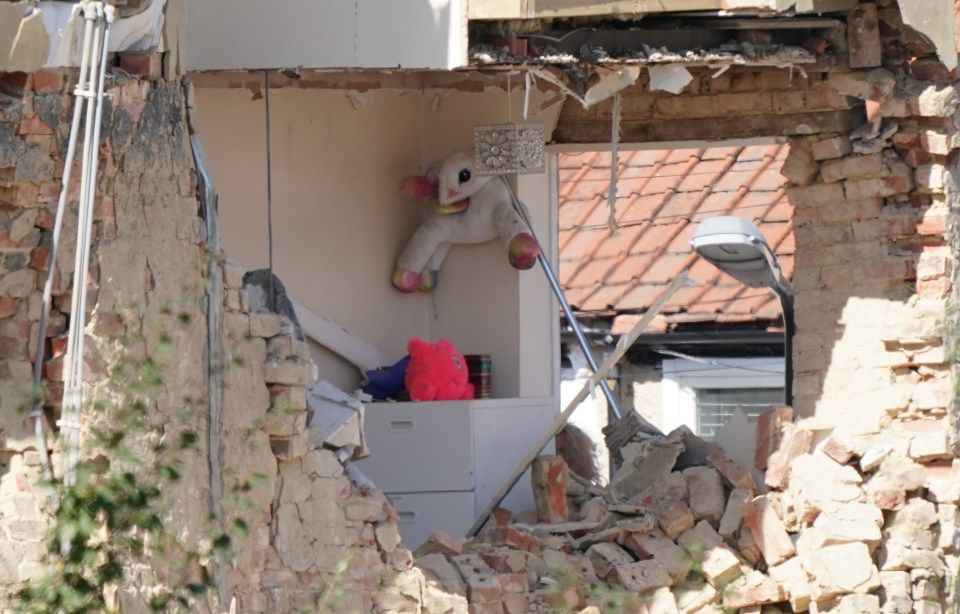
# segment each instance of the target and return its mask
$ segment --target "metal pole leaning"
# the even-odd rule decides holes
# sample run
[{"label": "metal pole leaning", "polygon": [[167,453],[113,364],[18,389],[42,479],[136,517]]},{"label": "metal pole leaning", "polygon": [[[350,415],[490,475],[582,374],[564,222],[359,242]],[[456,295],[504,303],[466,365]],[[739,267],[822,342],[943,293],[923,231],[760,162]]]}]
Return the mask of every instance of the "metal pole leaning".
[{"label": "metal pole leaning", "polygon": [[671,282],[671,283],[644,314],[627,336],[621,338],[614,350],[569,403],[562,413],[558,415],[548,429],[540,438],[528,454],[510,475],[505,483],[477,518],[467,533],[467,537],[474,537],[485,523],[492,512],[503,500],[540,453],[544,446],[562,429],[573,412],[611,368],[617,363],[652,321],[675,292],[683,285],[692,284],[685,271]]},{"label": "metal pole leaning", "polygon": [[[541,250],[537,258],[544,271],[553,292],[564,312],[570,325],[573,329],[578,342],[592,371],[596,373],[598,368],[598,364],[580,325],[566,299],[553,268]],[[513,186],[506,177],[500,176],[511,194],[514,208],[525,221],[538,244],[533,226],[526,213]],[[609,411],[617,419],[621,419],[621,411],[618,403],[605,379],[600,379],[599,384],[607,400]]]}]

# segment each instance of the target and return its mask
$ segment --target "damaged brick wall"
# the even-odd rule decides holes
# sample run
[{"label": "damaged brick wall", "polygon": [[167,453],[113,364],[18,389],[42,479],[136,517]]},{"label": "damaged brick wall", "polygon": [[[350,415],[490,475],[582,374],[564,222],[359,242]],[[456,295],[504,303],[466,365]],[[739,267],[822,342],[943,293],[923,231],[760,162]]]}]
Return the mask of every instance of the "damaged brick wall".
[{"label": "damaged brick wall", "polygon": [[[894,1],[861,3],[877,16],[878,26],[853,32],[870,40],[850,41],[850,48],[875,50],[856,62],[866,68],[851,69],[845,50],[817,62],[783,67],[733,66],[724,71],[688,66],[693,79],[678,95],[653,90],[645,73],[622,94],[621,141],[647,143],[787,136],[792,150],[782,171],[789,181],[788,197],[794,207],[796,316],[797,331],[794,349],[794,404],[800,414],[858,435],[875,434],[895,421],[903,437],[917,436],[937,449],[926,454],[952,455],[952,436],[947,420],[953,397],[953,380],[945,339],[956,251],[946,234],[948,214],[956,199],[955,162],[958,134],[954,116],[960,102],[955,85],[956,74],[944,71],[932,45],[904,26]],[[561,143],[601,143],[610,139],[611,101],[587,109],[568,100],[554,136]]]},{"label": "damaged brick wall", "polygon": [[[233,534],[234,551],[227,561],[227,592],[242,612],[272,612],[315,607],[318,600],[344,611],[419,611],[424,600],[443,605],[446,596],[428,587],[400,542],[395,513],[380,492],[350,481],[337,450],[323,445],[307,428],[307,388],[317,377],[304,342],[296,338],[287,320],[273,313],[251,313],[242,270],[224,260],[224,373],[222,443],[225,522],[243,518],[250,532]],[[87,334],[87,400],[121,401],[124,387],[109,372],[124,357],[157,365],[162,385],[148,403],[149,431],[139,434],[133,448],[147,451],[156,441],[173,440],[189,429],[206,441],[208,377],[204,223],[198,213],[196,175],[187,130],[184,93],[180,85],[115,72],[108,81],[96,209]],[[31,387],[33,348],[69,125],[73,71],[1,75],[0,112],[0,360],[0,609],[9,606],[9,590],[43,572],[44,539],[48,521],[32,424],[24,412]],[[182,479],[163,494],[168,525],[188,547],[210,539],[210,474],[205,443],[197,452],[182,455]],[[46,333],[45,411],[55,419],[62,395],[63,357],[69,313],[76,214],[66,220],[56,272],[53,309]],[[130,584],[117,593],[123,611],[142,611],[156,570],[133,566]],[[69,199],[75,209],[78,186],[72,184]],[[54,466],[59,467],[60,446],[54,444]],[[209,601],[195,610],[217,609]]]}]

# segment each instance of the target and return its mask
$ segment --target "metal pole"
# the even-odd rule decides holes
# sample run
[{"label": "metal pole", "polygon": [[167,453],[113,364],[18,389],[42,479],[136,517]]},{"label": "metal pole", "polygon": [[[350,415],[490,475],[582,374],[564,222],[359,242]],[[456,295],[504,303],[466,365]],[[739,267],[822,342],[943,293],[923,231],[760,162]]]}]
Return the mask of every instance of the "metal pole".
[{"label": "metal pole", "polygon": [[[587,340],[564,294],[552,267],[541,250],[537,258],[546,276],[554,294],[561,306],[574,332],[578,342],[592,371],[596,374],[599,366],[594,356]],[[599,379],[599,384],[608,402],[608,408],[614,419],[620,419],[622,414],[618,403],[605,379]],[[526,222],[535,239],[539,243],[534,231],[533,226],[519,200],[514,187],[506,177],[500,177],[507,186],[512,196],[514,208]]]},{"label": "metal pole", "polygon": [[[561,306],[574,333],[592,371],[596,373],[598,369],[598,363],[591,350],[585,335],[567,300],[549,263],[541,252],[538,256],[538,260],[542,266],[555,295]],[[607,399],[610,412],[615,419],[620,419],[622,414],[618,403],[605,378],[599,380],[599,385]]]},{"label": "metal pole", "polygon": [[490,502],[479,515],[467,533],[467,537],[474,537],[486,522],[492,512],[509,493],[551,438],[555,437],[566,424],[568,419],[593,388],[622,357],[634,343],[639,335],[645,330],[675,292],[683,285],[692,284],[685,271],[676,277],[635,325],[628,335],[621,337],[615,349],[569,403],[562,413],[558,415],[550,426],[537,441],[527,455],[516,468]]},{"label": "metal pole", "polygon": [[784,325],[784,389],[785,405],[789,406],[793,406],[793,359],[792,355],[793,337],[795,332],[793,295],[784,288],[773,287],[773,290],[780,300]]}]

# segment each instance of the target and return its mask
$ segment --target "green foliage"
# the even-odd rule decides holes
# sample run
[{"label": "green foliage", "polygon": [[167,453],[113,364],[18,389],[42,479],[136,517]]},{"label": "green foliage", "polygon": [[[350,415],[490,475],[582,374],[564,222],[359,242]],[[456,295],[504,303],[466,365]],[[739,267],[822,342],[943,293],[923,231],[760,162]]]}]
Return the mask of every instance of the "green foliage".
[{"label": "green foliage", "polygon": [[[53,525],[47,540],[50,570],[46,575],[24,586],[19,593],[16,611],[36,614],[52,612],[74,613],[110,611],[105,588],[122,583],[132,563],[160,553],[181,550],[182,561],[172,583],[157,589],[150,599],[150,607],[158,612],[175,605],[187,607],[194,596],[202,595],[213,583],[198,553],[188,552],[171,545],[160,514],[160,500],[163,487],[179,480],[178,463],[160,456],[148,467],[139,466],[129,470],[121,467],[137,459],[126,445],[127,435],[122,431],[96,430],[90,439],[102,445],[105,453],[78,463],[75,484],[69,485],[61,478],[51,480],[47,485],[57,496],[57,505],[53,515]],[[174,450],[179,453],[196,447],[196,434],[183,432]],[[215,540],[215,547],[229,549],[229,539]]]},{"label": "green foliage", "polygon": [[[115,611],[114,595],[120,586],[134,586],[142,590],[152,611],[189,610],[214,584],[208,565],[215,554],[231,550],[231,537],[216,531],[201,550],[185,546],[164,526],[164,494],[179,481],[189,453],[196,453],[200,438],[196,432],[151,424],[150,417],[164,385],[165,353],[172,350],[170,335],[162,334],[153,356],[137,356],[138,352],[125,352],[125,348],[142,346],[143,338],[116,340],[117,358],[111,361],[107,382],[100,387],[112,401],[106,402],[99,398],[85,407],[87,432],[73,481],[57,475],[41,484],[50,495],[52,525],[46,540],[48,573],[23,585],[15,597],[14,611],[26,614],[108,612]],[[186,324],[182,314],[167,313],[172,328]],[[249,532],[243,521],[236,521],[231,529],[241,536]]]}]

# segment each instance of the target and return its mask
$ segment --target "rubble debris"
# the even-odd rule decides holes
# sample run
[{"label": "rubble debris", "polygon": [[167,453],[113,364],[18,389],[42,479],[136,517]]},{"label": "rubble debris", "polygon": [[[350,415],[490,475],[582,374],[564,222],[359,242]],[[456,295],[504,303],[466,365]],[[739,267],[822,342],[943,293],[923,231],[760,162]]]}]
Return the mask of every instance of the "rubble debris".
[{"label": "rubble debris", "polygon": [[[953,478],[960,464],[934,462],[924,465],[890,452],[899,448],[897,442],[848,442],[832,435],[817,449],[811,449],[812,432],[795,425],[790,408],[779,408],[767,413],[757,438],[768,442],[762,464],[777,475],[769,492],[758,493],[746,467],[732,460],[723,448],[714,447],[693,467],[680,462],[687,444],[702,446],[688,429],[678,429],[665,436],[632,425],[632,439],[620,438],[623,463],[609,487],[579,484],[571,474],[566,492],[568,516],[563,522],[501,525],[490,523],[475,538],[462,542],[444,534],[437,534],[416,553],[428,579],[440,578],[452,568],[461,569],[460,577],[441,581],[457,595],[467,595],[470,611],[525,612],[676,612],[680,614],[708,614],[712,612],[924,612],[947,597],[945,577],[960,566],[958,494]],[[895,509],[879,505],[871,493],[890,483],[896,484],[901,502]],[[542,466],[551,468],[562,459],[543,457]],[[648,469],[655,477],[639,475]]]}]

